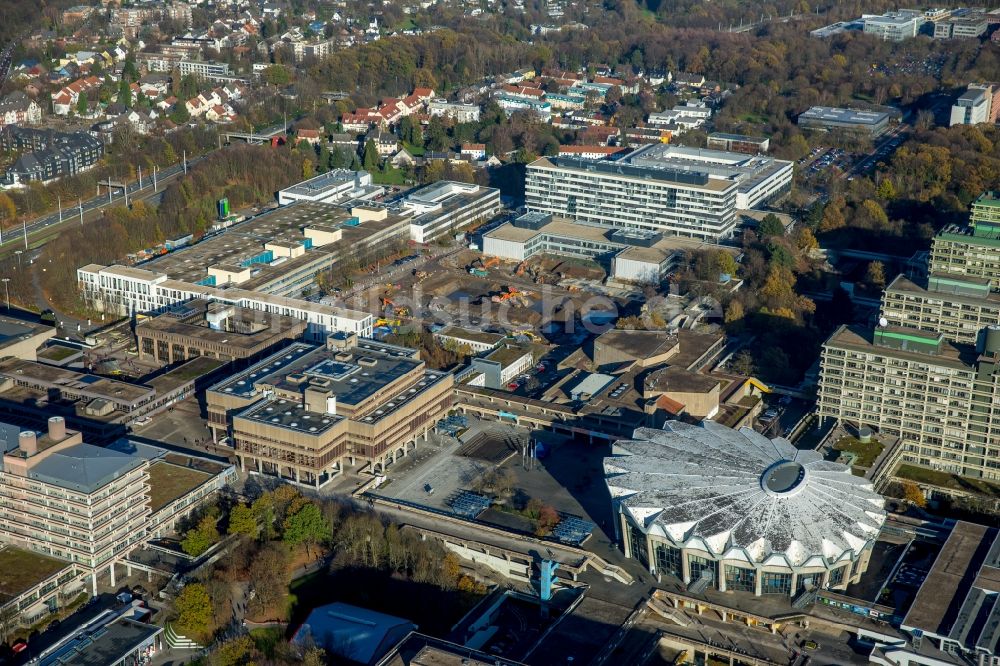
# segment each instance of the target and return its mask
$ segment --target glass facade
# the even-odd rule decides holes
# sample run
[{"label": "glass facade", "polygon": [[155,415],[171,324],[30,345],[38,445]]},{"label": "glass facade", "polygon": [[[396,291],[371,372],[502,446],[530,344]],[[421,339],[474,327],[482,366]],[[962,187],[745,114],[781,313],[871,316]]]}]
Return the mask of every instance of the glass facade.
[{"label": "glass facade", "polygon": [[632,557],[638,559],[647,569],[649,565],[646,536],[641,530],[633,525],[630,525],[630,541]]},{"label": "glass facade", "polygon": [[713,582],[718,580],[717,562],[695,555],[689,555],[688,559],[690,574],[690,581],[696,581],[701,577],[703,572],[707,571]]},{"label": "glass facade", "polygon": [[829,585],[832,586],[840,585],[844,579],[844,574],[847,567],[842,566],[837,568],[833,569],[829,572]]},{"label": "glass facade", "polygon": [[654,542],[654,555],[656,562],[656,571],[665,574],[671,574],[679,579],[683,579],[682,566],[681,551],[678,549],[659,542]]},{"label": "glass facade", "polygon": [[756,571],[753,569],[730,565],[725,565],[725,583],[727,591],[756,592]]},{"label": "glass facade", "polygon": [[791,591],[792,577],[792,573],[786,573],[764,572],[762,575],[762,581],[761,594],[777,594],[790,595]]}]

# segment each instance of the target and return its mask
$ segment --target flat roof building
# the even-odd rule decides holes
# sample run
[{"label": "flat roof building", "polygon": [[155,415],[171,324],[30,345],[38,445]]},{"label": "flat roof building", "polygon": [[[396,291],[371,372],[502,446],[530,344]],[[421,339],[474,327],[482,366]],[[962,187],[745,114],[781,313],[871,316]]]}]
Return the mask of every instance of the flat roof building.
[{"label": "flat roof building", "polygon": [[988,280],[993,291],[1000,291],[1000,193],[990,191],[980,195],[972,205],[969,225],[950,224],[945,227],[933,238],[929,263],[929,273],[966,278],[979,278]]},{"label": "flat roof building", "polygon": [[483,235],[483,254],[514,261],[523,261],[539,254],[563,255],[594,260],[607,265],[611,277],[621,281],[641,283],[658,283],[665,274],[677,266],[685,253],[702,245],[699,239],[663,235],[657,232],[580,222],[537,212],[530,212]]},{"label": "flat roof building", "polygon": [[991,118],[993,94],[991,86],[981,87],[970,87],[958,97],[951,109],[949,126],[964,124],[968,125],[989,122]]},{"label": "flat roof building", "polygon": [[85,443],[80,432],[67,430],[62,417],[52,417],[45,434],[28,431],[19,432],[17,446],[4,452],[0,482],[0,538],[3,542],[71,562],[91,576],[93,595],[96,590],[99,569],[107,568],[114,582],[114,563],[123,558],[143,541],[150,510],[147,499],[148,461]]},{"label": "flat roof building", "polygon": [[330,336],[324,346],[296,343],[210,388],[206,393],[209,426],[216,438],[223,434],[231,435],[241,468],[278,476],[290,481],[320,487],[344,469],[344,465],[366,462],[380,471],[416,445],[417,438],[426,434],[451,405],[452,374],[428,369],[417,351],[345,334]]},{"label": "flat roof building", "polygon": [[90,441],[108,441],[122,435],[127,424],[158,411],[193,389],[195,380],[219,367],[212,359],[197,359],[142,384],[127,382],[37,362],[8,358],[0,362],[0,418],[22,425],[36,427],[44,423],[49,416],[61,415],[72,428],[82,431]]},{"label": "flat roof building", "polygon": [[[901,629],[909,634],[909,644],[901,657],[893,658],[892,663],[931,664],[957,662],[994,663],[1000,654],[1000,581],[1000,542],[997,528],[959,521],[954,526],[926,576],[900,625]],[[928,654],[935,649],[938,654]]]},{"label": "flat roof building", "polygon": [[455,326],[448,326],[432,334],[445,348],[453,348],[458,349],[467,348],[474,353],[480,353],[489,351],[497,347],[506,337],[505,335],[483,331],[467,329]]},{"label": "flat roof building", "polygon": [[996,397],[1000,387],[1000,327],[994,325],[982,333],[979,347],[948,342],[942,333],[887,326],[870,330],[841,325],[824,344],[821,353],[817,412],[819,416],[871,427],[879,432],[902,440],[902,459],[923,466],[968,476],[1000,479],[1000,421],[995,412]]},{"label": "flat roof building", "polygon": [[366,200],[374,198],[384,193],[384,187],[373,184],[371,175],[367,172],[344,169],[335,169],[286,188],[278,192],[278,203],[283,206],[300,201],[334,204],[355,200]]},{"label": "flat roof building", "polygon": [[769,146],[769,139],[765,137],[759,137],[719,132],[713,132],[708,135],[707,144],[707,148],[718,150],[749,154],[760,154],[768,152]]},{"label": "flat roof building", "polygon": [[799,115],[797,123],[801,128],[829,131],[837,130],[864,134],[874,137],[879,136],[887,130],[890,116],[887,112],[871,111],[843,108],[815,106]]},{"label": "flat roof building", "polygon": [[45,342],[55,336],[55,328],[47,324],[30,322],[10,317],[0,317],[0,357],[12,357],[32,361],[37,360],[37,351]]},{"label": "flat roof building", "polygon": [[882,291],[881,316],[890,326],[915,328],[924,331],[942,334],[947,340],[961,344],[976,345],[987,327],[1000,323],[1000,294],[990,291],[990,281],[982,278],[969,278],[934,274],[929,276],[924,286],[900,274]]},{"label": "flat roof building", "polygon": [[83,591],[85,584],[85,574],[72,563],[23,548],[7,545],[0,545],[0,611],[11,615],[20,626],[31,626],[53,612],[66,606],[68,601]]},{"label": "flat roof building", "polygon": [[533,356],[531,350],[520,345],[506,344],[493,349],[482,357],[473,358],[471,362],[471,368],[473,376],[467,383],[473,386],[482,386],[493,389],[504,389],[513,379],[533,366]]},{"label": "flat roof building", "polygon": [[700,427],[669,420],[662,430],[638,428],[630,440],[618,440],[604,463],[605,478],[627,557],[638,559],[653,575],[669,575],[681,580],[691,594],[699,594],[709,587],[722,591],[793,597],[808,589],[842,590],[859,579],[867,567],[873,545],[885,520],[884,500],[866,479],[853,475],[849,467],[824,460],[820,452],[798,450],[784,438],[770,439],[748,428],[734,430],[707,420]]},{"label": "flat roof building", "polygon": [[885,41],[901,41],[915,37],[925,22],[924,13],[916,10],[900,10],[898,11],[891,11],[881,15],[863,15],[862,19],[863,25],[863,31],[867,34],[871,34]]},{"label": "flat roof building", "polygon": [[135,330],[139,358],[169,364],[199,357],[213,358],[224,362],[254,358],[286,341],[301,338],[308,327],[303,319],[201,299],[195,299],[173,306],[165,313],[138,323]]},{"label": "flat roof building", "polygon": [[705,149],[666,144],[652,144],[639,148],[622,159],[635,166],[668,170],[704,173],[737,183],[736,208],[742,210],[757,208],[788,192],[791,186],[793,171],[793,163],[760,155],[748,155],[744,153]]},{"label": "flat roof building", "polygon": [[633,165],[624,161],[598,161],[563,156],[541,158],[528,165],[525,183],[526,206],[529,211],[560,216],[574,221],[671,234],[715,242],[732,236],[737,223],[736,207],[739,186],[736,180],[711,174],[706,170],[682,169]]},{"label": "flat roof building", "polygon": [[643,146],[613,162],[598,162],[562,156],[539,159],[529,165],[526,180],[526,205],[529,210],[561,216],[572,220],[718,241],[731,235],[736,224],[736,210],[758,207],[784,194],[791,186],[793,163],[763,156],[654,143]]},{"label": "flat roof building", "polygon": [[85,301],[95,309],[123,316],[138,313],[160,313],[177,304],[198,298],[300,319],[308,322],[306,336],[320,340],[333,331],[347,331],[370,336],[375,319],[368,313],[323,305],[297,298],[313,287],[316,275],[344,261],[361,261],[405,244],[409,237],[409,215],[399,215],[382,206],[361,203],[348,208],[312,202],[298,202],[236,225],[218,235],[160,257],[139,267],[88,265],[77,270],[79,288]]},{"label": "flat roof building", "polygon": [[418,243],[428,243],[447,235],[453,235],[457,230],[488,220],[497,214],[501,209],[499,189],[454,181],[439,181],[409,193],[397,203],[403,213],[410,216],[409,231],[411,240]]}]

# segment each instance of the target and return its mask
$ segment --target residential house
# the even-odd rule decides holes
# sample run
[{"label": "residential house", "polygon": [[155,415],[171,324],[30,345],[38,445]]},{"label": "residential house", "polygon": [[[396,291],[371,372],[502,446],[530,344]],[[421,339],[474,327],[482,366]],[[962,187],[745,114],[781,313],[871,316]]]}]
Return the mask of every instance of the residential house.
[{"label": "residential house", "polygon": [[42,115],[41,107],[23,91],[13,91],[0,101],[0,127],[11,125],[37,124],[41,121]]},{"label": "residential house", "polygon": [[481,143],[468,143],[461,146],[460,154],[464,157],[475,160],[481,160],[486,158],[486,145]]}]

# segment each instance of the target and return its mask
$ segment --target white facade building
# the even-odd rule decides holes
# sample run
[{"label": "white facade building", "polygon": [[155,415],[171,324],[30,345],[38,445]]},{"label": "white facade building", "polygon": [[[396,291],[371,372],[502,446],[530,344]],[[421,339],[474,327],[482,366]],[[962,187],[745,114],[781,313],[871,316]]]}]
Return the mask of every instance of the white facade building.
[{"label": "white facade building", "polygon": [[384,187],[373,185],[371,174],[364,171],[353,171],[345,169],[335,169],[279,191],[278,200],[279,205],[286,205],[299,201],[305,201],[325,203],[337,203],[354,199],[368,200],[384,193]]},{"label": "white facade building", "polygon": [[458,123],[478,122],[480,118],[480,106],[472,104],[450,103],[443,99],[434,99],[428,103],[428,113],[432,116],[440,116],[451,117]]},{"label": "white facade building", "polygon": [[710,587],[720,591],[792,597],[809,588],[842,590],[860,579],[868,564],[872,548],[885,520],[884,501],[865,478],[852,475],[850,467],[825,460],[819,452],[798,450],[785,439],[769,439],[747,427],[737,431],[707,420],[701,427],[668,420],[664,430],[637,428],[631,440],[618,440],[604,464],[605,476],[627,557],[638,559],[654,575],[673,575],[696,594]]},{"label": "white facade building", "polygon": [[297,318],[309,323],[305,337],[314,340],[321,340],[331,333],[338,332],[356,333],[359,337],[370,337],[373,329],[373,316],[367,313],[339,308],[294,298],[290,298],[236,288],[223,289],[174,280],[163,274],[147,270],[123,266],[88,265],[77,270],[79,287],[85,300],[97,310],[121,316],[162,312],[171,306],[195,298],[200,298]]},{"label": "white facade building", "polygon": [[410,234],[411,240],[420,243],[430,242],[445,234],[462,228],[475,222],[488,220],[497,214],[501,209],[499,189],[453,181],[438,181],[406,196],[401,203],[401,214],[411,214]]},{"label": "white facade building", "polygon": [[960,95],[951,109],[949,126],[964,124],[968,125],[989,122],[991,116],[992,98],[992,86],[970,86],[965,92]]},{"label": "white facade building", "polygon": [[735,231],[738,187],[736,180],[715,176],[705,171],[653,168],[629,164],[624,160],[614,162],[586,160],[564,157],[544,157],[528,165],[525,185],[527,210],[567,217],[573,220],[613,226],[662,232],[714,241],[730,237]]}]

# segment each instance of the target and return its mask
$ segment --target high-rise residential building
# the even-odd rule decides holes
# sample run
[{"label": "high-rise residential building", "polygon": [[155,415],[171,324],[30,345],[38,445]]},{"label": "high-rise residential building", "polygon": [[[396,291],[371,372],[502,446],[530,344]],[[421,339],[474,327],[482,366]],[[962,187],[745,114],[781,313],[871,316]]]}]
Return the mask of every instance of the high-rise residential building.
[{"label": "high-rise residential building", "polygon": [[971,219],[968,225],[951,224],[942,229],[935,237],[932,244],[929,265],[929,273],[967,278],[981,278],[989,280],[992,291],[1000,291],[1000,192],[985,192],[972,205]]},{"label": "high-rise residential building", "polygon": [[1000,326],[993,326],[982,333],[978,347],[946,341],[945,334],[891,326],[881,326],[872,331],[842,325],[823,345],[817,409],[820,419],[830,418],[875,428],[879,433],[902,439],[904,461],[968,476],[1000,479]]}]

